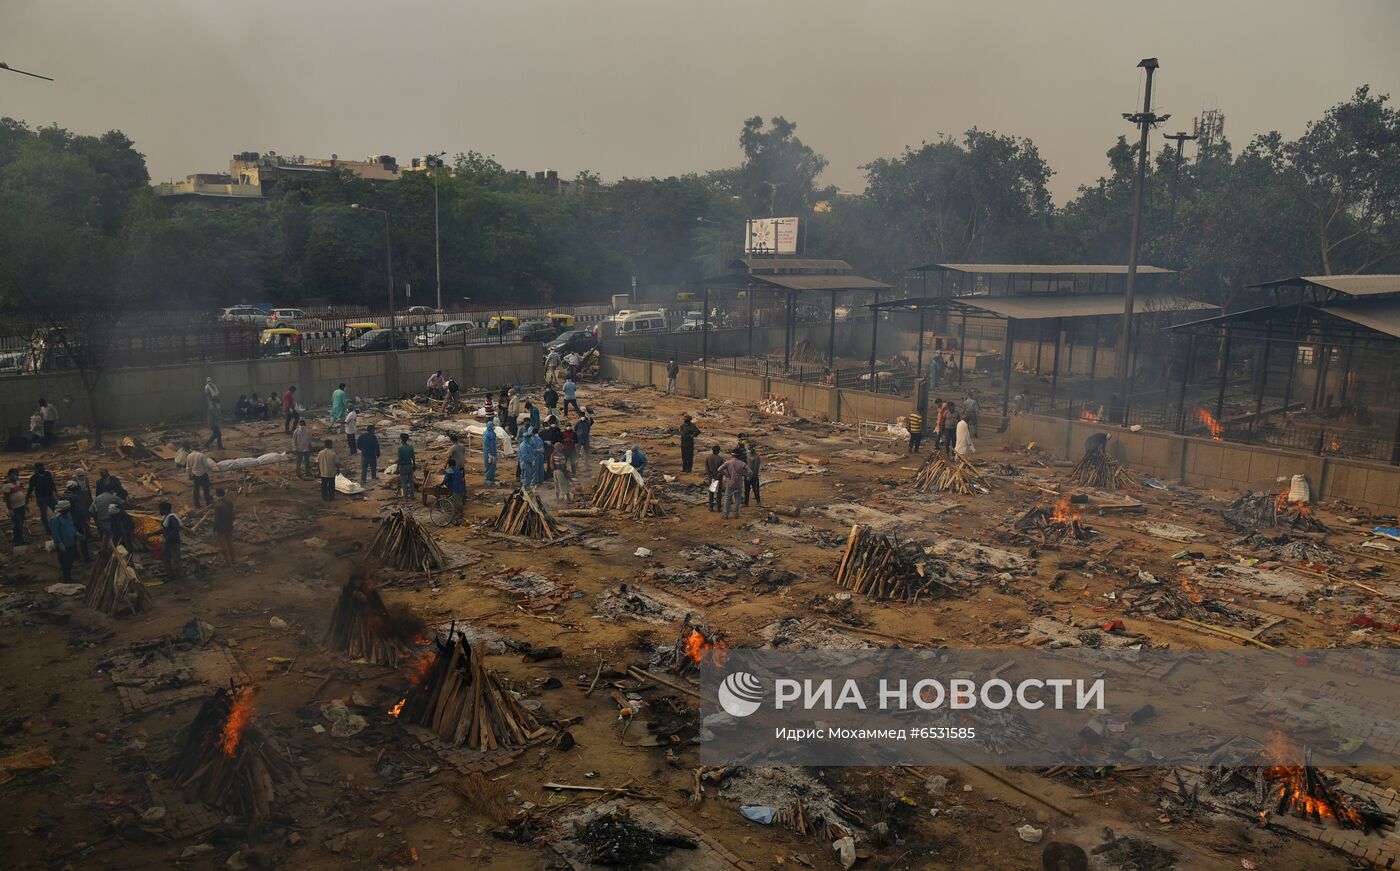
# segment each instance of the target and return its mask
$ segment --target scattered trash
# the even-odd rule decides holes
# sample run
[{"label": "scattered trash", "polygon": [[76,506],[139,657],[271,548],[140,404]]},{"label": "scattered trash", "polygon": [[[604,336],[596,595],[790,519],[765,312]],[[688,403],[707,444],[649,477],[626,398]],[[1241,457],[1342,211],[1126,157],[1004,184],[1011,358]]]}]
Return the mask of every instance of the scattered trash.
[{"label": "scattered trash", "polygon": [[17,772],[45,768],[56,764],[46,747],[38,747],[9,756],[0,758],[0,784],[6,783],[15,777]]},{"label": "scattered trash", "polygon": [[329,542],[321,538],[313,536],[302,540],[302,544],[306,547],[312,549],[322,549],[328,546]]},{"label": "scattered trash", "polygon": [[1016,829],[1017,833],[1021,840],[1030,843],[1037,843],[1043,838],[1043,830],[1034,827],[1029,824],[1025,824]]},{"label": "scattered trash", "polygon": [[645,558],[649,557],[653,554],[652,550],[645,547],[638,547],[634,552],[634,556]]},{"label": "scattered trash", "polygon": [[191,618],[184,626],[182,632],[184,638],[189,642],[204,645],[208,644],[213,638],[216,631],[213,625],[197,618]]},{"label": "scattered trash", "polygon": [[350,711],[343,700],[335,699],[321,707],[321,715],[332,723],[330,730],[333,737],[342,738],[353,736],[367,727],[367,720],[363,717]]},{"label": "scattered trash", "polygon": [[289,624],[281,618],[276,616],[272,616],[269,621],[269,626],[275,629],[284,630],[288,628]]},{"label": "scattered trash", "polygon": [[848,835],[832,842],[832,846],[836,853],[843,868],[848,869],[852,868],[856,861],[856,857],[855,842],[852,836]]},{"label": "scattered trash", "polygon": [[941,796],[945,793],[949,782],[947,778],[941,775],[936,775],[925,780],[925,788],[931,794],[937,796]]},{"label": "scattered trash", "polygon": [[144,824],[155,824],[165,819],[167,812],[166,807],[162,805],[157,805],[148,808],[142,813],[141,818]]},{"label": "scattered trash", "polygon": [[67,596],[71,597],[80,595],[85,592],[85,587],[83,584],[71,583],[56,583],[46,587],[46,592],[53,594]]},{"label": "scattered trash", "polygon": [[740,813],[748,820],[765,825],[771,825],[779,812],[777,808],[762,806],[750,806],[746,805],[739,808]]}]

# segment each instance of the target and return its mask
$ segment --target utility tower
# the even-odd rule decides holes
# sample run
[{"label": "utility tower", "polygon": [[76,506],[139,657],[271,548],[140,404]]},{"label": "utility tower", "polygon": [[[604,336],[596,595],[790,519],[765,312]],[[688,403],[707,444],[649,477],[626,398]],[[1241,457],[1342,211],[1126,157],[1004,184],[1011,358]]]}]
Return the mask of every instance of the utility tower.
[{"label": "utility tower", "polygon": [[1179,132],[1174,134],[1166,134],[1163,138],[1175,142],[1175,157],[1170,206],[1170,215],[1169,228],[1174,230],[1176,205],[1178,196],[1179,178],[1183,155],[1183,146],[1186,141],[1193,141],[1199,139],[1199,134],[1195,132],[1188,134],[1184,132]]}]

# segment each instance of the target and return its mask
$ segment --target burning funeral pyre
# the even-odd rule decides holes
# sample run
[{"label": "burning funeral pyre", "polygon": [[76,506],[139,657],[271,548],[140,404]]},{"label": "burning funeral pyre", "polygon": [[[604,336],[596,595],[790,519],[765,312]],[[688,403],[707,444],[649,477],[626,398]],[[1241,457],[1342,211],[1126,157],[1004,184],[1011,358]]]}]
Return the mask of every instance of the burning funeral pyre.
[{"label": "burning funeral pyre", "polygon": [[1041,505],[1034,506],[1015,522],[1015,529],[1024,532],[1038,532],[1043,543],[1056,543],[1068,541],[1086,541],[1097,533],[1082,522],[1082,517],[1073,504],[1071,495],[1065,494],[1052,508]]},{"label": "burning funeral pyre", "polygon": [[372,663],[396,668],[409,649],[410,642],[421,636],[424,624],[405,607],[388,608],[365,567],[361,566],[355,569],[342,588],[333,613],[326,640],[331,649],[344,652],[350,659],[363,659]]},{"label": "burning funeral pyre", "polygon": [[1140,489],[1138,482],[1128,469],[1108,454],[1105,447],[1097,447],[1086,451],[1084,455],[1069,473],[1068,477],[1071,482],[1079,485],[1112,490]]},{"label": "burning funeral pyre", "polygon": [[183,745],[173,762],[173,775],[190,801],[198,800],[247,818],[266,818],[275,797],[275,788],[280,782],[297,780],[287,753],[280,744],[257,728],[253,721],[253,689],[246,686],[220,690],[203,704],[190,726]]},{"label": "burning funeral pyre", "polygon": [[665,516],[665,511],[654,495],[652,489],[644,484],[640,476],[629,464],[610,461],[605,461],[601,464],[599,478],[592,495],[590,506],[607,510],[619,510],[638,519]]},{"label": "burning funeral pyre", "polygon": [[706,624],[694,622],[692,614],[686,614],[673,647],[664,649],[653,661],[657,666],[666,668],[677,675],[686,676],[694,674],[707,659],[715,666],[722,666],[728,655],[728,645],[721,632]]},{"label": "burning funeral pyre", "polygon": [[150,607],[150,597],[134,566],[131,556],[125,548],[108,542],[104,544],[94,563],[86,585],[85,606],[106,614],[128,613],[134,615]]},{"label": "burning funeral pyre", "polygon": [[947,588],[943,582],[930,574],[925,556],[919,547],[912,543],[899,544],[893,537],[880,535],[867,527],[855,523],[851,529],[845,549],[833,577],[837,585],[875,599],[917,602],[921,597],[941,595]]},{"label": "burning funeral pyre", "polygon": [[797,416],[792,402],[785,397],[769,393],[758,405],[759,412],[781,416]]},{"label": "burning funeral pyre", "polygon": [[1225,429],[1224,425],[1217,420],[1215,416],[1205,409],[1198,406],[1195,410],[1195,415],[1200,422],[1205,426],[1212,440],[1219,441],[1223,440],[1223,434]]},{"label": "burning funeral pyre", "polygon": [[472,645],[453,628],[445,641],[439,638],[434,651],[423,659],[421,671],[408,694],[387,712],[404,722],[428,728],[443,741],[482,751],[494,750],[500,747],[520,747],[549,731],[541,727],[532,713],[520,705],[503,679],[485,665],[482,644]]},{"label": "burning funeral pyre", "polygon": [[1295,530],[1311,532],[1325,532],[1329,529],[1313,516],[1306,502],[1290,502],[1288,491],[1276,494],[1247,492],[1220,512],[1222,516],[1230,526],[1242,533],[1248,533],[1262,527],[1289,527]]},{"label": "burning funeral pyre", "polygon": [[561,527],[544,506],[536,493],[521,488],[515,490],[505,502],[493,526],[497,531],[513,535],[519,535],[542,540],[553,540],[561,534]]},{"label": "burning funeral pyre", "polygon": [[392,510],[383,521],[369,548],[369,553],[391,567],[408,570],[430,571],[442,568],[447,564],[445,556],[426,528],[408,510]]},{"label": "burning funeral pyre", "polygon": [[933,451],[915,474],[914,481],[917,488],[923,492],[946,492],[965,495],[970,495],[975,493],[986,494],[991,490],[974,465],[959,456],[950,458],[941,452]]}]

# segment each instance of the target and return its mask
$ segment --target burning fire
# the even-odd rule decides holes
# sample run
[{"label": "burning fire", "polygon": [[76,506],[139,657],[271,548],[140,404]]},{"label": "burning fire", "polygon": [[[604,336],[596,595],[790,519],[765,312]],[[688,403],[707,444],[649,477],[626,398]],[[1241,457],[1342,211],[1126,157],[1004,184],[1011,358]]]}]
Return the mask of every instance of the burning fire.
[{"label": "burning fire", "polygon": [[1087,405],[1085,405],[1081,412],[1080,420],[1087,421],[1100,421],[1102,417]]},{"label": "burning fire", "polygon": [[1198,406],[1195,410],[1196,417],[1206,426],[1210,433],[1212,439],[1218,441],[1223,439],[1224,426],[1212,415],[1205,409]]},{"label": "burning fire", "polygon": [[[427,653],[412,662],[404,671],[410,682],[410,692],[424,680],[436,659],[436,653]],[[407,701],[407,694],[401,699],[386,712],[391,716],[398,719]]]},{"label": "burning fire", "polygon": [[1311,516],[1311,512],[1306,503],[1300,502],[1291,502],[1289,498],[1289,491],[1282,491],[1276,498],[1276,513],[1283,514],[1291,509],[1299,517],[1306,517]]},{"label": "burning fire", "polygon": [[1189,579],[1183,576],[1180,579],[1181,586],[1187,597],[1193,604],[1200,604],[1204,601],[1204,597],[1197,588],[1193,585]]},{"label": "burning fire", "polygon": [[1060,499],[1055,505],[1051,517],[1052,523],[1068,525],[1082,521],[1081,514],[1072,507],[1071,496],[1067,494]]},{"label": "burning fire", "polygon": [[1329,441],[1324,450],[1328,453],[1337,453],[1341,451],[1341,445],[1335,434],[1331,434],[1329,437]]},{"label": "burning fire", "polygon": [[728,655],[725,651],[727,644],[721,639],[710,640],[702,632],[690,627],[684,642],[686,656],[697,665],[701,664],[708,655],[715,666],[723,666]]},{"label": "burning fire", "polygon": [[[1309,767],[1295,762],[1294,764],[1278,764],[1265,768],[1262,775],[1264,780],[1274,786],[1271,795],[1278,797],[1278,813],[1290,813],[1316,820],[1331,818],[1346,826],[1361,828],[1364,823],[1361,814],[1344,799],[1319,780],[1316,774],[1310,775]],[[1269,757],[1279,762],[1298,759],[1299,753],[1282,733],[1274,733],[1266,751]]]},{"label": "burning fire", "polygon": [[253,710],[252,687],[244,687],[232,693],[233,702],[224,724],[220,739],[221,748],[226,756],[233,757],[238,749],[243,733],[251,721]]}]

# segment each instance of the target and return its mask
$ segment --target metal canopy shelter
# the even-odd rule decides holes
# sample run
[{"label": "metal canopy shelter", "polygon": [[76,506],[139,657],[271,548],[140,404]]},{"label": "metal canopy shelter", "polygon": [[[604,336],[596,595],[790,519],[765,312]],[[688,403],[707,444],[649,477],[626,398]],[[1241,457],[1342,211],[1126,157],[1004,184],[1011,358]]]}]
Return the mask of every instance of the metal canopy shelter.
[{"label": "metal canopy shelter", "polygon": [[1390,294],[1400,294],[1400,274],[1365,274],[1359,275],[1304,276],[1285,278],[1247,286],[1251,289],[1279,289],[1287,287],[1296,287],[1312,291],[1315,297],[1326,299],[1335,298],[1334,294],[1339,293],[1354,297]]},{"label": "metal canopy shelter", "polygon": [[[969,274],[1042,275],[1127,275],[1127,265],[1097,264],[988,264],[966,263],[928,263],[919,266],[911,267],[910,271],[926,272],[931,271],[954,272]],[[1136,268],[1139,274],[1175,274],[1175,270],[1152,266],[1140,265]]]}]

